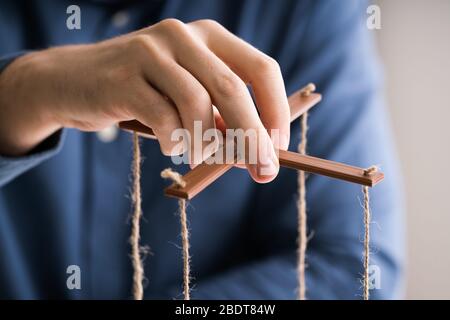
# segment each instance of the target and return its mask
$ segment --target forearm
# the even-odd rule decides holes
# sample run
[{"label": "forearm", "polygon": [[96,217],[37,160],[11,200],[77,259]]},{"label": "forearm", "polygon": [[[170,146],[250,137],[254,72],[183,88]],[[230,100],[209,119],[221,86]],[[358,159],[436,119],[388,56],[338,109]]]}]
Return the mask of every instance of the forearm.
[{"label": "forearm", "polygon": [[18,58],[7,67],[0,74],[0,154],[6,156],[17,156],[24,155],[59,129],[61,128],[52,117],[51,113],[45,103],[40,103],[40,95],[44,94],[42,86],[46,81],[39,72],[37,67],[40,59],[39,53],[30,53]]}]

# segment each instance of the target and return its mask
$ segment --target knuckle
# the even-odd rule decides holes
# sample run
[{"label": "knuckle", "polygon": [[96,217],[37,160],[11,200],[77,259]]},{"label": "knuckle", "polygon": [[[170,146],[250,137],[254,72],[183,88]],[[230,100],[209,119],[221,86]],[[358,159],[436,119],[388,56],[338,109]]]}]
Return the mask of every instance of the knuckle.
[{"label": "knuckle", "polygon": [[194,21],[193,24],[203,28],[221,28],[222,26],[216,21],[212,19],[199,19],[201,20]]},{"label": "knuckle", "polygon": [[256,59],[255,65],[255,69],[256,69],[258,73],[265,75],[275,75],[282,72],[281,71],[280,66],[278,62],[273,58],[264,54],[262,55]]},{"label": "knuckle", "polygon": [[143,34],[140,34],[130,37],[129,42],[130,47],[135,48],[139,48],[146,47],[149,41],[148,36]]},{"label": "knuckle", "polygon": [[150,36],[146,35],[137,35],[132,37],[129,41],[129,51],[125,53],[128,54],[132,57],[131,59],[127,56],[131,64],[142,66],[142,63],[145,63],[151,60],[157,61],[162,55],[161,49],[158,44],[153,41]]},{"label": "knuckle", "polygon": [[190,30],[191,29],[192,30],[206,42],[212,41],[211,40],[215,33],[220,33],[224,31],[228,33],[230,32],[224,28],[220,23],[214,20],[210,19],[202,19],[189,23]]},{"label": "knuckle", "polygon": [[183,22],[175,18],[167,18],[158,23],[158,26],[170,32],[179,32],[180,30],[184,30],[186,26],[185,25]]},{"label": "knuckle", "polygon": [[217,76],[215,79],[214,89],[219,96],[224,98],[228,98],[232,97],[241,96],[247,91],[246,87],[242,80],[236,75],[231,72],[226,72]]},{"label": "knuckle", "polygon": [[152,47],[152,43],[147,35],[140,34],[135,36],[131,37],[129,41],[129,47],[132,52],[135,52],[140,53],[144,51],[146,52],[151,51]]},{"label": "knuckle", "polygon": [[212,104],[211,99],[207,91],[205,90],[195,90],[195,91],[188,93],[182,98],[183,100],[183,104],[187,107],[190,112],[194,112],[202,110],[205,110],[206,108],[210,108]]}]

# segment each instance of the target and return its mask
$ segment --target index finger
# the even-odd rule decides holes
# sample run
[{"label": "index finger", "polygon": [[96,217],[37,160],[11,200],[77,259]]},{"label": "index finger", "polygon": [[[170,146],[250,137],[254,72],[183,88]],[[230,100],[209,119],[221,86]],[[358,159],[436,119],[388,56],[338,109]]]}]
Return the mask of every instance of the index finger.
[{"label": "index finger", "polygon": [[289,144],[290,132],[290,111],[283,79],[279,65],[276,61],[241,39],[231,33],[218,23],[211,20],[200,20],[190,24],[202,37],[208,48],[218,56],[223,61],[245,82],[251,85],[260,115],[261,121],[267,130],[278,129],[280,134],[279,141],[274,140],[274,145],[280,149],[287,149]]},{"label": "index finger", "polygon": [[[244,159],[251,176],[258,182],[269,182],[276,177],[279,167],[278,158],[268,133],[259,116],[249,92],[244,82],[229,66],[210,50],[192,30],[179,24],[174,26],[175,32],[169,32],[163,30],[158,36],[162,38],[168,37],[174,50],[174,58],[182,67],[188,71],[206,88],[212,99],[213,104],[218,108],[228,128],[236,129],[232,134],[241,141],[234,145],[240,149],[238,153]],[[231,136],[227,135],[227,140]]]}]

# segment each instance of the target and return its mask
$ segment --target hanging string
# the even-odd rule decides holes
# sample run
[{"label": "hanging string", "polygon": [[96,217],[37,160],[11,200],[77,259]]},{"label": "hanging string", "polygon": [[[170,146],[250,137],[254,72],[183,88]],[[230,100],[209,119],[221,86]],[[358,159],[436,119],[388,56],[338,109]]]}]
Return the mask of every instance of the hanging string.
[{"label": "hanging string", "polygon": [[133,136],[133,161],[132,165],[133,183],[132,198],[134,209],[132,217],[132,226],[130,240],[132,251],[131,255],[133,270],[133,296],[135,300],[143,300],[143,284],[144,274],[143,261],[141,255],[141,248],[139,243],[140,239],[140,221],[142,216],[141,201],[141,189],[140,185],[141,173],[141,158],[139,140],[138,134],[134,131]]},{"label": "hanging string", "polygon": [[[141,173],[140,165],[141,163],[141,158],[138,133],[133,133],[133,163],[132,167],[133,177],[133,186],[132,197],[134,208],[132,219],[132,228],[130,240],[132,251],[131,255],[133,268],[133,295],[135,300],[142,300],[143,296],[143,284],[144,274],[143,261],[141,255],[142,249],[139,244],[140,238],[140,220],[142,216],[141,201],[141,189],[140,185]],[[306,208],[305,171],[299,171],[298,176],[298,188],[299,198],[297,203],[298,211],[298,248],[297,252],[298,264],[297,270],[298,276],[298,299],[305,300],[306,285],[305,278],[307,240],[307,221]],[[183,261],[183,273],[184,295],[184,300],[190,300],[190,280],[189,231],[187,225],[186,202],[184,199],[179,199],[179,205],[182,243]],[[369,295],[370,231],[370,226],[371,214],[370,209],[369,186],[363,186],[364,204],[364,263],[363,294],[364,300],[369,300]],[[306,154],[308,122],[308,113],[304,113],[301,119],[301,140],[298,148],[299,154]],[[181,175],[168,168],[161,172],[161,177],[172,180],[178,187],[185,187],[187,183],[183,180]],[[308,84],[302,91],[302,95],[307,96],[316,89],[313,84]],[[364,175],[371,175],[379,169],[375,166],[372,166],[364,171]]]},{"label": "hanging string", "polygon": [[[183,259],[183,272],[184,294],[184,300],[190,300],[190,259],[189,250],[190,246],[189,241],[189,233],[187,225],[186,203],[185,199],[180,198],[178,202],[179,204],[180,219],[181,229],[182,245]],[[186,182],[182,178],[182,176],[178,173],[169,168],[166,168],[161,173],[161,177],[167,179],[171,179],[177,186],[182,187],[186,187]]]},{"label": "hanging string", "polygon": [[[370,252],[370,230],[371,216],[370,207],[369,186],[363,186],[364,204],[364,244],[363,265],[364,269],[363,284],[363,300],[369,300],[369,291],[370,287],[369,280],[369,274]],[[364,175],[370,175],[377,172],[378,168],[376,166],[372,166],[364,170]]]},{"label": "hanging string", "polygon": [[[298,300],[305,300],[306,287],[305,274],[306,263],[305,262],[306,258],[307,238],[307,226],[306,203],[306,194],[305,183],[306,177],[304,171],[298,171],[298,192],[299,196],[297,204],[298,212],[298,242],[297,259],[298,295]],[[306,111],[301,118],[301,139],[298,148],[298,152],[304,155],[306,154],[308,122],[308,114]],[[302,89],[302,96],[308,96],[315,91],[315,85],[311,83]]]},{"label": "hanging string", "polygon": [[[298,171],[298,189],[299,197],[297,205],[298,209],[298,258],[297,273],[298,271],[298,300],[305,300],[306,285],[305,280],[305,270],[306,266],[305,262],[306,258],[307,236],[307,226],[306,203],[305,176],[305,171]],[[301,123],[301,141],[298,148],[299,154],[306,154],[307,136],[307,128],[308,113],[302,114]]]}]

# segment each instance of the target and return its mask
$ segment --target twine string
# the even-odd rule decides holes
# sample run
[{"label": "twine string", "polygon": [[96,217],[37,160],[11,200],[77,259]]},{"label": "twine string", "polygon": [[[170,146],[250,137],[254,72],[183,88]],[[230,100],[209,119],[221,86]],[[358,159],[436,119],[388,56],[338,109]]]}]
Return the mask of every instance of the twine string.
[{"label": "twine string", "polygon": [[[140,182],[141,178],[141,157],[138,133],[133,133],[133,161],[132,165],[133,181],[132,199],[134,208],[132,218],[132,227],[130,239],[132,250],[131,257],[133,268],[133,296],[135,300],[143,300],[143,283],[144,275],[143,260],[141,256],[140,237],[140,222],[142,215],[141,203],[142,203]],[[299,197],[297,202],[298,216],[298,245],[297,254],[298,264],[297,268],[298,284],[298,300],[306,300],[306,288],[305,277],[307,240],[306,189],[305,179],[306,180],[305,172],[300,170],[298,174],[298,191]],[[185,300],[190,300],[190,277],[189,232],[187,224],[186,203],[186,199],[179,199],[178,203],[179,205],[182,245],[183,263],[183,291]],[[370,230],[371,213],[370,209],[369,186],[363,186],[364,204],[364,240],[363,265],[364,269],[363,286],[363,296],[364,300],[369,300],[369,294]],[[301,140],[298,146],[298,153],[306,155],[308,123],[308,113],[304,113],[301,118]],[[177,187],[185,187],[186,183],[181,175],[169,168],[161,171],[161,177],[172,180]],[[314,84],[308,84],[302,91],[302,96],[309,96],[315,89]],[[377,172],[378,168],[374,165],[364,170],[364,175],[370,175]]]},{"label": "twine string", "polygon": [[[300,170],[298,173],[298,191],[299,197],[297,202],[298,216],[298,239],[297,260],[298,296],[298,300],[306,300],[306,282],[305,277],[307,240],[307,226],[306,203],[306,188],[305,183],[306,177],[305,172]],[[308,114],[306,111],[301,118],[301,139],[298,148],[298,152],[303,155],[306,155],[308,122]],[[301,90],[302,96],[308,97],[315,90],[315,84],[310,83]]]},{"label": "twine string", "polygon": [[[298,278],[298,300],[306,300],[305,292],[306,294],[305,271],[306,266],[305,259],[306,261],[307,238],[307,223],[306,206],[305,171],[298,171],[298,189],[299,197],[297,205],[298,209],[298,238],[298,264],[297,268]],[[306,154],[307,138],[307,129],[308,113],[302,114],[301,123],[301,141],[298,148],[299,154]]]},{"label": "twine string", "polygon": [[132,167],[133,181],[132,200],[134,209],[132,217],[132,224],[130,240],[131,248],[132,248],[131,257],[133,269],[133,296],[135,300],[143,300],[143,283],[144,275],[143,260],[141,256],[140,237],[140,221],[142,216],[141,199],[141,188],[140,184],[141,174],[141,157],[138,133],[134,132],[133,137],[133,158]]},{"label": "twine string", "polygon": [[[364,204],[364,242],[363,265],[364,269],[363,284],[363,300],[369,300],[369,291],[370,287],[369,278],[370,249],[370,232],[371,214],[370,207],[369,186],[363,186]],[[376,166],[372,166],[364,170],[364,175],[370,175],[377,172],[378,168]]]},{"label": "twine string", "polygon": [[[189,250],[190,246],[189,241],[189,232],[187,224],[186,203],[185,199],[180,198],[178,201],[179,207],[180,216],[181,232],[182,243],[183,263],[183,276],[184,300],[190,300],[190,259]],[[178,187],[185,187],[186,183],[180,174],[176,172],[169,168],[166,168],[161,173],[161,177],[172,180]]]}]

